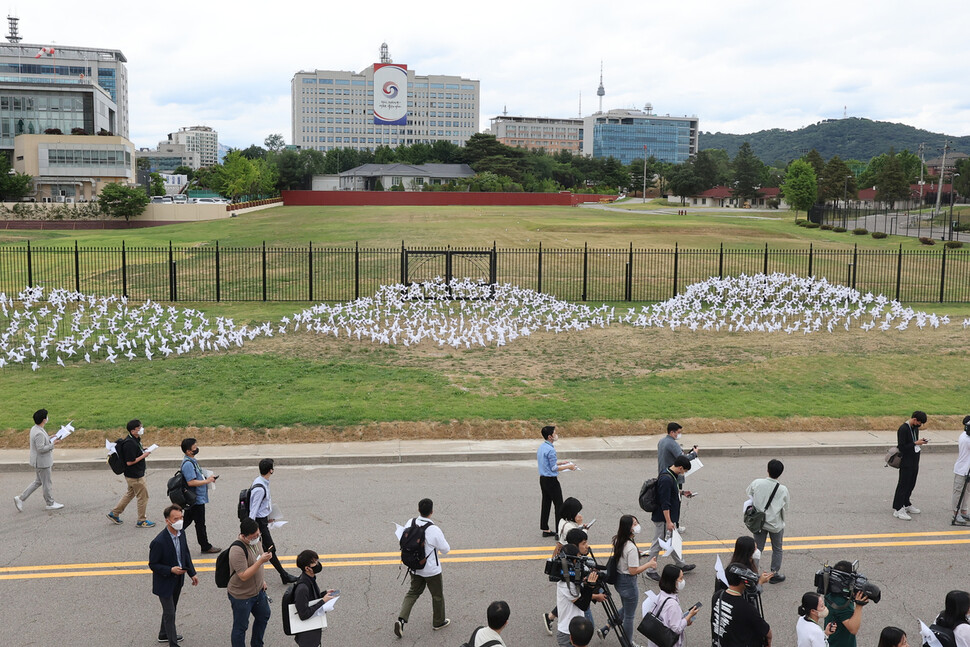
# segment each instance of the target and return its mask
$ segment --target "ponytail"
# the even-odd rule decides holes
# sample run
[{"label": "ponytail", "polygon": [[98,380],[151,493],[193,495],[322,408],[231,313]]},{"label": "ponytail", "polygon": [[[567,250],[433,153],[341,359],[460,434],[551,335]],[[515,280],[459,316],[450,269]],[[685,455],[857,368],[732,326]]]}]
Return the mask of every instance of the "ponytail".
[{"label": "ponytail", "polygon": [[807,592],[802,597],[801,604],[798,608],[798,615],[808,620],[810,614],[813,610],[817,610],[820,598],[819,594],[814,592]]}]

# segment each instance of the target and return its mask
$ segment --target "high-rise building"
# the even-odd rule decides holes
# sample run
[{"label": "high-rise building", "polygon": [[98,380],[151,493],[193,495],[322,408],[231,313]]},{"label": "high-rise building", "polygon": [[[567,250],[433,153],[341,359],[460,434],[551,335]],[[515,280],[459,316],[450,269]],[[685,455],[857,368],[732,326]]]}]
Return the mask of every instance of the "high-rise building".
[{"label": "high-rise building", "polygon": [[565,150],[579,155],[582,151],[584,121],[580,118],[566,118],[562,119],[542,117],[530,117],[501,115],[491,119],[490,131],[500,143],[514,147],[524,148],[529,150],[542,149],[551,154]]},{"label": "high-rise building", "polygon": [[194,151],[189,151],[185,145],[161,141],[156,149],[139,149],[135,154],[137,160],[148,159],[149,170],[153,172],[171,172],[183,165],[197,171],[200,167],[199,154]]},{"label": "high-rise building", "polygon": [[613,157],[625,164],[652,156],[662,162],[683,163],[698,152],[698,120],[696,116],[675,117],[654,115],[648,103],[644,110],[612,110],[593,114],[584,118],[582,154],[596,158]]},{"label": "high-rise building", "polygon": [[88,134],[109,133],[127,138],[129,131],[129,116],[126,59],[122,52],[114,49],[23,43],[19,33],[17,18],[9,17],[8,42],[0,44],[0,150],[13,151],[14,137],[19,134],[41,134],[54,128],[67,135],[74,131]]},{"label": "high-rise building", "polygon": [[203,167],[212,166],[218,163],[218,133],[212,128],[205,126],[181,127],[178,132],[168,134],[168,143],[184,145],[187,151],[198,153],[198,163]]},{"label": "high-rise building", "polygon": [[[457,76],[447,75],[419,75],[404,65],[392,63],[384,43],[381,48],[380,63],[368,66],[360,72],[321,70],[296,72],[291,81],[292,113],[292,143],[302,149],[309,148],[323,151],[346,148],[372,150],[380,146],[395,146],[446,141],[461,146],[478,130],[480,103],[480,81]],[[379,87],[375,96],[375,71]],[[399,93],[406,95],[406,101],[401,101]],[[379,109],[375,116],[375,101]]]}]

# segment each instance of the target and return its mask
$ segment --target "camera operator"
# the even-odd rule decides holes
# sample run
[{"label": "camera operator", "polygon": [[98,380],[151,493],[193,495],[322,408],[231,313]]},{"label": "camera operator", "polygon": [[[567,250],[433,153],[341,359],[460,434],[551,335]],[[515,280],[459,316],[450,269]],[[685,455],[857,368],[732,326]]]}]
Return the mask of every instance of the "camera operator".
[{"label": "camera operator", "polygon": [[587,570],[584,559],[589,552],[588,537],[582,529],[574,528],[567,533],[567,544],[562,548],[561,555],[569,566],[563,573],[563,580],[557,583],[557,599],[558,621],[556,640],[559,647],[570,647],[570,623],[573,618],[583,617],[591,602],[603,602],[606,598],[605,593],[599,592],[598,575],[597,570]]},{"label": "camera operator", "polygon": [[[868,595],[861,591],[856,591],[852,598],[844,591],[827,591],[824,598],[826,607],[829,609],[828,620],[835,623],[837,629],[828,639],[829,647],[856,647],[856,637],[860,628],[862,619],[862,609],[869,601]],[[854,569],[850,562],[844,560],[838,562],[833,566],[832,570],[851,575]]]},{"label": "camera operator", "polygon": [[758,575],[741,563],[732,563],[726,568],[725,573],[728,583],[728,588],[714,593],[712,601],[711,622],[712,642],[715,647],[771,647],[772,635],[770,627],[755,607],[744,599],[743,594],[746,587],[754,587],[758,581]]}]

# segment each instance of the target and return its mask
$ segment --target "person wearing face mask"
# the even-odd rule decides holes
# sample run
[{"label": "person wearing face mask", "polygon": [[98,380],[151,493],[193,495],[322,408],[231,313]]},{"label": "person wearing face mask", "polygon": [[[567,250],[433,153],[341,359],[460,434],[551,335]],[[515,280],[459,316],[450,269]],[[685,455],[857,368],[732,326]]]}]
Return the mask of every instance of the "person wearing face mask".
[{"label": "person wearing face mask", "polygon": [[[675,422],[670,422],[667,426],[667,433],[659,442],[657,447],[658,473],[661,473],[670,468],[678,457],[684,456],[690,460],[697,458],[699,448],[695,445],[688,453],[678,442],[682,435],[682,426]],[[682,474],[677,478],[680,484],[684,484],[684,478]],[[689,491],[683,491],[684,495],[689,497],[693,494]]]},{"label": "person wearing face mask", "polygon": [[[297,613],[301,620],[308,620],[325,603],[334,598],[334,589],[328,589],[325,595],[321,595],[321,591],[316,580],[316,576],[322,569],[318,554],[311,550],[304,550],[297,557],[296,564],[301,573],[294,586],[293,597]],[[322,628],[294,634],[294,639],[299,647],[319,647],[321,643]]]},{"label": "person wearing face mask", "polygon": [[145,460],[151,454],[142,447],[141,438],[144,433],[144,428],[139,419],[132,419],[126,426],[129,436],[117,444],[115,448],[125,462],[124,474],[127,484],[127,490],[116,506],[106,516],[117,525],[123,524],[120,516],[132,499],[137,497],[138,520],[136,524],[137,528],[148,528],[155,527],[155,523],[147,519],[147,509],[149,497],[147,486]]},{"label": "person wearing face mask", "polygon": [[[738,563],[743,565],[753,572],[758,573],[758,566],[761,556],[761,551],[757,549],[754,538],[748,535],[744,535],[737,538],[732,556],[726,563]],[[763,585],[771,578],[772,574],[768,572],[762,572],[754,586],[742,590],[742,597],[748,602],[758,609],[762,608],[760,597]],[[719,572],[715,580],[715,592],[728,588],[727,578],[721,580],[722,576]]]},{"label": "person wearing face mask", "polygon": [[919,430],[928,422],[926,413],[918,410],[913,412],[911,418],[897,429],[897,446],[901,455],[901,460],[893,502],[893,517],[904,520],[912,520],[911,514],[920,514],[920,510],[912,505],[911,496],[917,480],[918,475],[921,446],[926,444],[928,440],[919,437]]},{"label": "person wearing face mask", "polygon": [[[665,566],[662,572],[659,587],[661,591],[654,602],[652,613],[658,617],[662,623],[679,636],[678,641],[672,647],[683,647],[685,643],[685,628],[693,624],[693,619],[698,612],[697,606],[692,606],[685,615],[680,605],[679,594],[685,588],[685,581],[682,570],[675,565],[671,564]],[[654,642],[647,640],[647,647],[658,647]]]},{"label": "person wearing face mask", "polygon": [[935,626],[953,634],[953,643],[957,647],[970,647],[970,617],[970,593],[959,590],[954,590],[947,593],[945,600],[945,608],[936,619]]},{"label": "person wearing face mask", "polygon": [[183,511],[179,505],[173,504],[164,509],[165,527],[152,541],[149,548],[149,566],[153,574],[153,583],[152,592],[159,597],[162,608],[162,618],[157,641],[163,643],[167,642],[171,647],[177,647],[182,637],[177,634],[175,621],[178,603],[186,572],[191,579],[193,587],[198,585],[198,580],[185,537],[181,531],[183,526]]},{"label": "person wearing face mask", "polygon": [[[682,487],[677,478],[690,470],[690,460],[685,456],[678,456],[671,467],[659,474],[656,483],[656,493],[657,507],[651,515],[651,519],[654,523],[654,538],[647,555],[651,559],[656,558],[660,550],[660,539],[668,540],[677,526],[680,518]],[[687,563],[675,552],[670,552],[670,556],[674,559],[675,564],[685,572],[692,571],[696,565]],[[646,568],[646,576],[658,582],[660,578],[654,566]]]},{"label": "person wearing face mask", "polygon": [[184,512],[184,526],[186,530],[195,521],[197,539],[204,554],[219,554],[222,548],[214,547],[208,539],[206,525],[205,506],[208,502],[209,484],[214,483],[218,476],[212,474],[206,478],[195,457],[200,452],[195,438],[184,438],[181,443],[181,448],[184,454],[181,466],[181,470],[187,486],[193,489],[196,495],[195,502],[186,508]]},{"label": "person wearing face mask", "polygon": [[799,618],[796,624],[797,647],[828,647],[828,637],[836,631],[836,624],[831,622],[823,626],[828,610],[824,603],[824,597],[815,592],[808,592],[803,595],[798,611]]},{"label": "person wearing face mask", "polygon": [[[617,621],[622,623],[627,638],[632,642],[634,622],[639,595],[637,577],[642,572],[657,566],[656,557],[651,558],[646,564],[640,566],[640,554],[634,540],[635,536],[641,532],[641,527],[637,518],[631,515],[624,515],[620,518],[617,533],[612,540],[613,548],[612,557],[616,564],[617,577],[615,587],[623,605],[617,612]],[[603,639],[614,625],[606,624],[598,631]]]},{"label": "person wearing face mask", "polygon": [[233,622],[231,634],[231,647],[245,647],[245,640],[251,614],[254,618],[251,647],[262,647],[264,634],[271,614],[263,573],[265,563],[269,562],[273,555],[270,551],[260,552],[261,537],[258,524],[252,519],[247,517],[241,521],[239,537],[229,548],[229,563],[231,575],[227,588],[227,592],[233,614]]}]

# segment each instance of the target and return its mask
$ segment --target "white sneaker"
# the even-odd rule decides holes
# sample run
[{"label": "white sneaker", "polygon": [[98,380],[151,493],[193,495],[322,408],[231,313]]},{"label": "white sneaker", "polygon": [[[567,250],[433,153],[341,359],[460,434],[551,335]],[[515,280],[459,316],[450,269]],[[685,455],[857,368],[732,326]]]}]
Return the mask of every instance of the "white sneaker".
[{"label": "white sneaker", "polygon": [[45,506],[45,509],[49,511],[62,509],[65,506],[55,501],[52,504]]},{"label": "white sneaker", "polygon": [[14,500],[16,508],[21,512],[23,511],[23,502],[19,495],[14,497]]},{"label": "white sneaker", "polygon": [[893,516],[899,519],[906,520],[910,520],[913,518],[906,512],[906,508],[901,508],[901,509],[893,512]]},{"label": "white sneaker", "polygon": [[921,510],[911,505],[909,506],[903,507],[905,511],[910,514],[920,514]]}]

